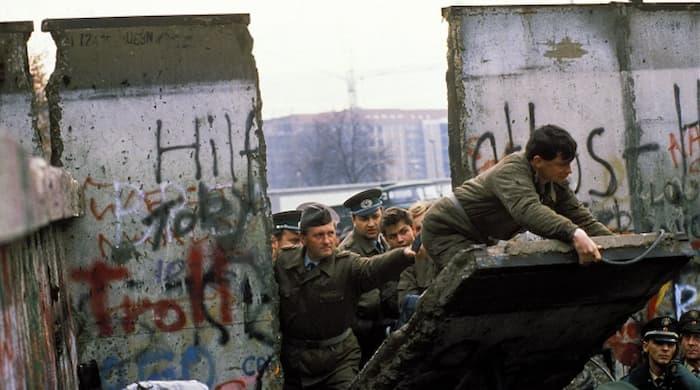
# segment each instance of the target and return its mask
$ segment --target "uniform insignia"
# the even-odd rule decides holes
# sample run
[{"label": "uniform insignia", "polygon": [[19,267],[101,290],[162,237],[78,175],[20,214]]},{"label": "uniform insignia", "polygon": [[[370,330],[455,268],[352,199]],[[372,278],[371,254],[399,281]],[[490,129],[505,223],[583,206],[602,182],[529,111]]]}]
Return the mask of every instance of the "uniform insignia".
[{"label": "uniform insignia", "polygon": [[372,199],[365,199],[361,201],[360,207],[364,209],[370,208],[372,205],[373,204]]},{"label": "uniform insignia", "polygon": [[666,331],[670,330],[668,328],[671,324],[671,319],[669,318],[663,318],[662,321],[661,325],[663,326],[663,330]]}]

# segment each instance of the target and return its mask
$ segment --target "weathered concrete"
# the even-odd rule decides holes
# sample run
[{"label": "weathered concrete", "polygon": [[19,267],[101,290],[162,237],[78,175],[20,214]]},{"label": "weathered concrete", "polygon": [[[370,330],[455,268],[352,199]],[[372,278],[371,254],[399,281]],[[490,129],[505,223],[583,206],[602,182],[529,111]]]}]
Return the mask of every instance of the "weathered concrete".
[{"label": "weathered concrete", "polygon": [[29,71],[27,48],[27,41],[33,30],[33,21],[17,22],[0,23],[0,136],[9,134],[27,150],[38,156],[43,156],[41,141],[38,136],[32,114],[33,95],[32,82],[32,77]]},{"label": "weathered concrete", "polygon": [[[623,4],[599,5],[468,7],[445,8],[443,14],[449,23],[447,84],[451,166],[453,183],[457,184],[490,166],[509,152],[524,148],[531,130],[548,122],[570,129],[579,146],[571,183],[579,198],[589,204],[596,217],[614,230],[642,232],[664,230],[688,235],[694,249],[700,251],[700,155],[700,4]],[[681,313],[700,306],[700,273],[697,265],[690,265],[651,302],[644,317]],[[618,358],[637,346],[626,342],[615,354]]]},{"label": "weathered concrete", "polygon": [[80,215],[81,211],[80,193],[79,184],[64,170],[50,166],[41,158],[28,156],[22,147],[8,135],[0,135],[0,155],[2,159],[0,166],[0,188],[2,188],[2,201],[3,207],[0,208],[0,244],[7,243],[30,234],[51,222]]},{"label": "weathered concrete", "polygon": [[79,215],[78,185],[65,171],[49,166],[42,158],[32,157],[9,135],[0,135],[0,215],[0,375],[2,388],[13,389],[63,388],[68,389],[77,388],[75,331],[63,279],[63,267],[66,261],[63,247],[54,222]]},{"label": "weathered concrete", "polygon": [[[421,298],[415,314],[407,324],[389,337],[362,371],[353,385],[352,389],[418,389],[427,387],[442,389],[561,389],[580,371],[589,357],[596,352],[607,338],[626,321],[629,315],[639,310],[666,280],[670,280],[694,254],[688,242],[666,238],[643,261],[627,266],[597,264],[581,267],[571,246],[565,254],[560,242],[549,240],[475,250],[458,254]],[[604,256],[612,261],[631,259],[642,253],[656,237],[629,235],[610,240],[597,240],[603,247]]]},{"label": "weathered concrete", "polygon": [[9,244],[0,244],[0,377],[3,383],[0,387],[8,389],[78,389],[78,382],[76,374],[77,358],[75,330],[67,295],[64,289],[63,268],[66,260],[60,236],[55,227],[49,226]]},{"label": "weathered concrete", "polygon": [[51,32],[57,44],[57,66],[47,89],[50,105],[54,164],[61,164],[82,183],[87,216],[67,227],[68,274],[73,308],[79,323],[79,362],[97,361],[104,389],[113,389],[141,379],[195,379],[217,388],[258,387],[277,388],[282,384],[278,356],[277,292],[273,277],[268,243],[269,213],[265,192],[265,151],[260,118],[260,98],[247,15],[222,15],[58,20],[44,20],[43,30]]}]

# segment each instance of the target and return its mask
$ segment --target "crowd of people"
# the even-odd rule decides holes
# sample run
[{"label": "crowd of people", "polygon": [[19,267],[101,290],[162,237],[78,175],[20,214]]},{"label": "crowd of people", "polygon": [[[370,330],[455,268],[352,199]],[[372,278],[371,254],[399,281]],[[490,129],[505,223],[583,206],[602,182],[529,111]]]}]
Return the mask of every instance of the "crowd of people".
[{"label": "crowd of people", "polygon": [[[590,237],[613,234],[576,198],[567,181],[578,145],[565,129],[548,124],[533,131],[524,151],[509,154],[488,170],[456,187],[453,193],[434,202],[418,202],[407,209],[395,207],[383,209],[381,189],[370,189],[357,193],[344,202],[352,217],[353,229],[346,237],[338,237],[337,230],[338,216],[329,206],[313,202],[305,203],[296,209],[273,214],[272,248],[275,277],[279,286],[279,314],[282,337],[281,357],[285,378],[285,389],[345,389],[387,336],[410,318],[421,296],[451,259],[475,244],[491,244],[499,240],[507,240],[519,233],[528,231],[544,238],[557,239],[570,243],[578,254],[580,264],[587,265],[601,260],[600,248]],[[646,333],[644,344],[652,349],[661,333]],[[700,339],[694,338],[695,347],[700,358]]]}]

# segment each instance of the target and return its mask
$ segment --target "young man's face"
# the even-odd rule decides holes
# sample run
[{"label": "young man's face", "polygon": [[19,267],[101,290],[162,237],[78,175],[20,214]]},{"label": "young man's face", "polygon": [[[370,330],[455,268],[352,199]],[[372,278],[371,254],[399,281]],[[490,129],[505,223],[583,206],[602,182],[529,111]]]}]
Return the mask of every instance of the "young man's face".
[{"label": "young man's face", "polygon": [[353,215],[352,219],[355,230],[360,234],[366,238],[370,240],[376,240],[379,235],[379,230],[381,222],[382,216],[382,209],[380,208],[373,213],[368,215],[360,216],[362,215]]},{"label": "young man's face", "polygon": [[664,367],[670,363],[674,356],[677,348],[677,343],[672,343],[650,339],[650,340],[643,342],[643,349],[648,355],[650,365],[658,367]]},{"label": "young man's face", "polygon": [[551,160],[546,160],[539,155],[535,155],[532,160],[532,164],[540,179],[544,182],[553,182],[560,183],[566,180],[572,172],[571,167],[571,161],[563,160],[560,154],[557,157]]},{"label": "young man's face", "polygon": [[335,249],[336,245],[336,235],[335,226],[333,222],[322,226],[310,227],[306,232],[301,234],[301,240],[306,249],[308,256],[313,260],[317,260],[331,255]]},{"label": "young man's face", "polygon": [[681,343],[683,352],[686,360],[695,361],[700,361],[700,334],[687,334],[682,336]]},{"label": "young man's face", "polygon": [[391,248],[396,248],[410,246],[413,242],[415,238],[414,228],[403,221],[400,221],[396,224],[385,227],[384,231],[384,235],[387,241]]}]

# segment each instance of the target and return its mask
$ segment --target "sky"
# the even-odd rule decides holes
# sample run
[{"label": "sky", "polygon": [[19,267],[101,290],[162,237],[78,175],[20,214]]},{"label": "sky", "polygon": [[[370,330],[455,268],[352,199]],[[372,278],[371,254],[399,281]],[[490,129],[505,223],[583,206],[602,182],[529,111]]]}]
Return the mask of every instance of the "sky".
[{"label": "sky", "polygon": [[[447,22],[442,19],[441,8],[452,5],[539,4],[568,3],[564,1],[531,0],[518,2],[510,0],[492,1],[399,0],[197,0],[193,1],[173,0],[25,0],[12,2],[12,7],[0,7],[0,21],[35,20],[35,31],[39,31],[42,19],[150,15],[249,13],[251,20],[249,28],[254,40],[253,52],[258,69],[265,119],[293,114],[312,113],[346,109],[352,100],[347,90],[354,82],[356,93],[355,103],[362,108],[392,109],[447,109],[445,75],[447,64]],[[48,63],[54,60],[51,51],[52,41],[48,34],[35,32],[29,43],[30,55],[47,52]],[[601,1],[575,1],[580,4]]]}]

